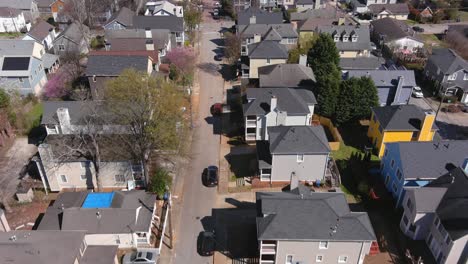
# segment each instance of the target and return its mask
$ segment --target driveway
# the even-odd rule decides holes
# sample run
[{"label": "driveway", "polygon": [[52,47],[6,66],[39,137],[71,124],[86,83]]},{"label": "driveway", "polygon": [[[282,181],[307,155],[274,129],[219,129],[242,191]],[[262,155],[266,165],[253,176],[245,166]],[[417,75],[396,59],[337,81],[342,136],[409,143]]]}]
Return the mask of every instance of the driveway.
[{"label": "driveway", "polygon": [[424,29],[424,32],[420,33],[423,34],[444,34],[446,30],[447,30],[449,25],[468,25],[468,22],[459,22],[457,23],[453,22],[455,23],[436,24],[416,24],[412,26],[417,26]]},{"label": "driveway", "polygon": [[200,45],[200,64],[206,67],[199,67],[198,78],[198,84],[194,85],[200,89],[194,89],[194,94],[199,96],[199,109],[193,109],[198,113],[194,122],[193,139],[190,157],[191,158],[190,167],[184,175],[179,175],[183,181],[183,192],[175,194],[182,200],[180,206],[181,213],[179,219],[180,222],[175,226],[175,246],[171,263],[183,264],[190,263],[212,263],[212,258],[203,257],[199,256],[196,249],[197,245],[197,237],[200,232],[205,230],[201,220],[211,215],[215,204],[217,195],[216,188],[208,188],[203,186],[201,180],[202,169],[212,164],[218,166],[219,162],[219,153],[220,135],[213,132],[213,122],[207,122],[211,117],[209,110],[210,106],[216,102],[222,102],[223,96],[224,81],[216,69],[219,67],[219,63],[214,60],[215,52],[219,52],[218,41],[220,34],[221,22],[211,20],[207,14],[211,9],[205,7],[205,21],[202,25]]}]

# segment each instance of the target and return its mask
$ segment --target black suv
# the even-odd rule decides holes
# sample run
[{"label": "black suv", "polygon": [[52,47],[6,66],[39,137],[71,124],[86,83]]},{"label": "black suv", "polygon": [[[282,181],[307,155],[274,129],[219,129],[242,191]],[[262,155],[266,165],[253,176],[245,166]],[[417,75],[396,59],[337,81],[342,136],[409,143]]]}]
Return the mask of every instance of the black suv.
[{"label": "black suv", "polygon": [[205,186],[209,187],[213,187],[217,185],[218,183],[218,168],[215,166],[209,166],[203,170],[202,177],[202,181]]}]

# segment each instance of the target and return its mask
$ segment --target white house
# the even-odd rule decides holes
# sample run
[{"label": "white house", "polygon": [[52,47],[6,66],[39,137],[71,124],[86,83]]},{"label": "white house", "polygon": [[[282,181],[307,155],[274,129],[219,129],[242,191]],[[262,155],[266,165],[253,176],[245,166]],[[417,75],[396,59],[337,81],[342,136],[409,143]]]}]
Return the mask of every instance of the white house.
[{"label": "white house", "polygon": [[371,35],[374,42],[378,43],[383,46],[386,46],[394,52],[399,52],[407,54],[412,53],[417,51],[424,46],[424,41],[420,39],[416,32],[409,26],[403,21],[394,19],[394,18],[387,17],[385,18],[379,19],[371,22]]},{"label": "white house", "polygon": [[150,1],[146,3],[146,7],[145,16],[172,16],[183,17],[184,13],[183,11],[183,7],[175,5],[168,1],[163,0],[165,1]]},{"label": "white house", "polygon": [[289,126],[294,125],[299,125],[306,126],[311,124],[311,120],[316,102],[314,94],[309,90],[301,88],[248,88],[246,94],[247,101],[243,105],[245,124],[245,137],[247,141],[264,140],[268,140],[268,128],[276,126],[285,125]]},{"label": "white house", "polygon": [[[0,7],[0,32],[19,32],[23,30],[27,30],[27,25],[24,15],[22,11],[18,9],[7,7]],[[31,25],[29,24],[28,24],[29,27]]]},{"label": "white house", "polygon": [[53,48],[53,42],[55,38],[59,35],[59,31],[54,28],[54,26],[42,20],[41,20],[35,24],[23,38],[23,40],[34,40],[39,43],[43,45],[46,51],[51,51]]}]

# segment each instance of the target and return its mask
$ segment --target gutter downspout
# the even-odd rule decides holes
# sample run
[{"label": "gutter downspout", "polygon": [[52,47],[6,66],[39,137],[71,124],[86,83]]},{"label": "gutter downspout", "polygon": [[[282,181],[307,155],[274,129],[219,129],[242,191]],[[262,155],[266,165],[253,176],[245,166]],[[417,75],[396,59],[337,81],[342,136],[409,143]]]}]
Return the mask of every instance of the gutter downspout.
[{"label": "gutter downspout", "polygon": [[46,180],[45,175],[44,177],[45,173],[44,170],[43,165],[40,159],[36,157],[34,157],[33,160],[35,162],[39,172],[43,185],[46,195],[48,195],[48,187],[49,189],[48,182]]}]

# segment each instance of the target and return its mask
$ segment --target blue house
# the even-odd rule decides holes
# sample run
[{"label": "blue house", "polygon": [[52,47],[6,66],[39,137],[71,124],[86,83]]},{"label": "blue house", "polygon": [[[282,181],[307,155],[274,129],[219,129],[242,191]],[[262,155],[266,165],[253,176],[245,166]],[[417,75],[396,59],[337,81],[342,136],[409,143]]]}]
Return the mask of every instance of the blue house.
[{"label": "blue house", "polygon": [[386,143],[385,151],[381,161],[381,175],[385,184],[386,189],[390,192],[396,201],[396,206],[400,207],[405,193],[405,189],[412,188],[419,188],[426,185],[435,179],[445,174],[454,167],[461,166],[468,158],[468,140],[455,140],[451,141],[415,142],[402,142]]},{"label": "blue house", "polygon": [[43,86],[46,84],[47,80],[42,59],[45,53],[44,46],[32,40],[0,40],[0,88],[19,92],[22,95],[32,94],[39,95],[42,91]]}]

